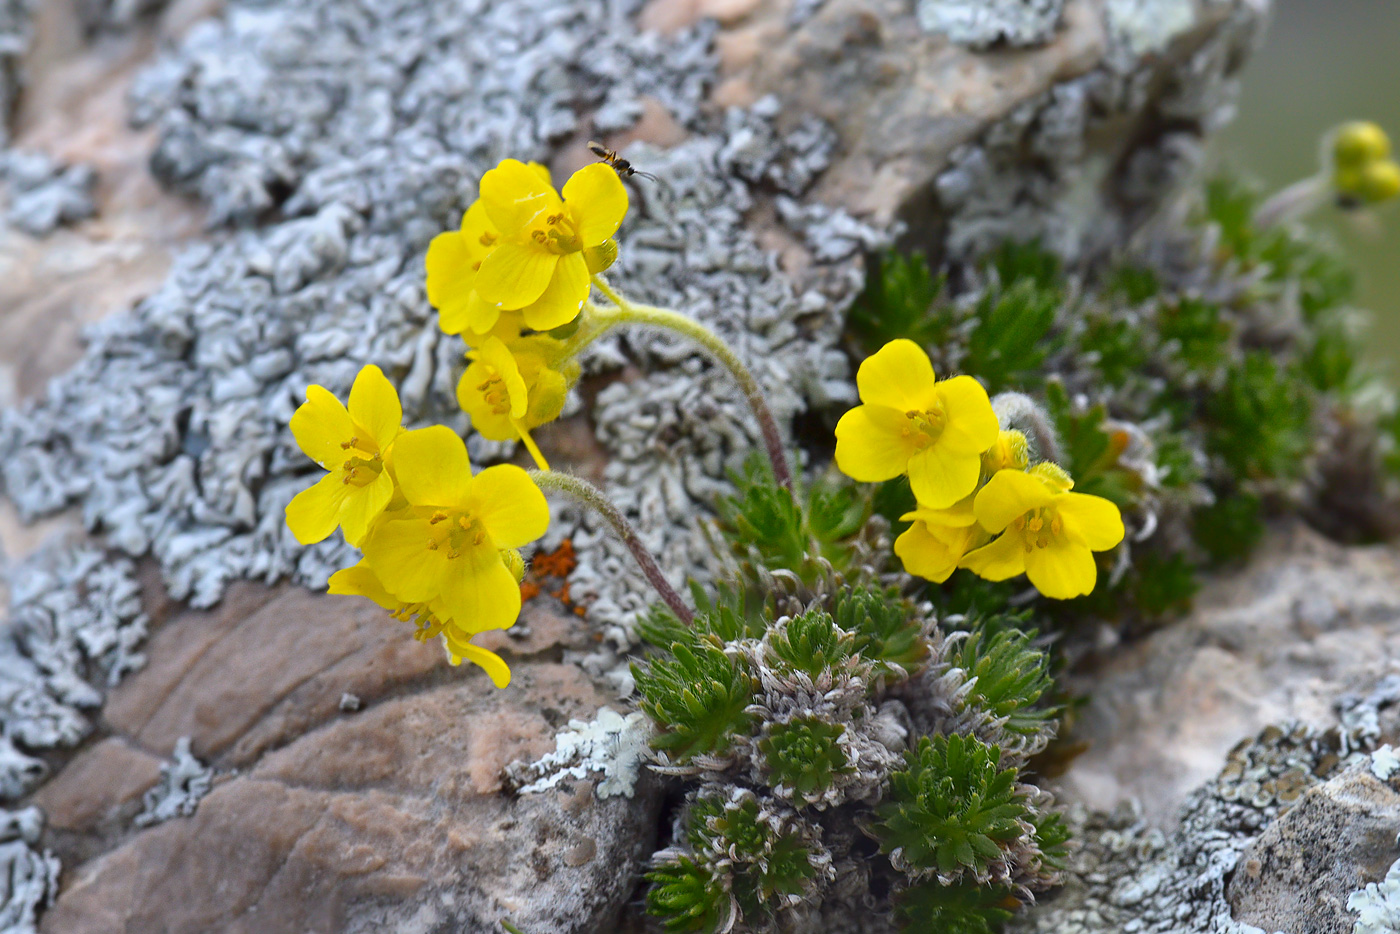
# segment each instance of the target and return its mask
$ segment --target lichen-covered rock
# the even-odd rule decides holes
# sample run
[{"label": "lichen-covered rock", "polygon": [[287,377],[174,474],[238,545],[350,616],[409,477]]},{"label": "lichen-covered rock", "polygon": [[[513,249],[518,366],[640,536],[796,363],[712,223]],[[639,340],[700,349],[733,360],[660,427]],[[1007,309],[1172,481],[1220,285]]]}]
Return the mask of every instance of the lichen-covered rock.
[{"label": "lichen-covered rock", "polygon": [[[1072,739],[1089,748],[1074,761],[1059,785],[1069,799],[1092,803],[1137,797],[1151,823],[1167,824],[1189,791],[1216,774],[1225,755],[1241,736],[1253,735],[1269,724],[1298,720],[1318,724],[1331,722],[1338,697],[1382,682],[1400,651],[1400,552],[1389,545],[1347,549],[1297,524],[1276,528],[1258,555],[1244,568],[1209,582],[1197,599],[1192,614],[1132,644],[1115,646],[1097,664],[1086,663],[1069,684],[1089,697],[1076,719]],[[1375,715],[1375,705],[1358,705],[1343,720],[1376,738],[1380,726],[1361,722]]]},{"label": "lichen-covered rock", "polygon": [[1298,934],[1351,934],[1355,917],[1346,904],[1352,893],[1368,884],[1380,882],[1391,865],[1400,857],[1400,796],[1392,786],[1372,775],[1368,763],[1359,763],[1346,772],[1307,791],[1244,852],[1226,893],[1236,921],[1273,931],[1278,930]]},{"label": "lichen-covered rock", "polygon": [[927,31],[945,35],[953,42],[982,49],[1003,42],[1012,47],[1019,47],[1043,44],[1051,37],[1063,14],[1064,0],[917,0],[915,11],[920,27]]},{"label": "lichen-covered rock", "polygon": [[[1359,883],[1379,879],[1395,854],[1395,792],[1368,774],[1370,758],[1363,749],[1375,742],[1359,732],[1336,728],[1323,730],[1296,724],[1287,728],[1271,727],[1238,745],[1218,777],[1190,793],[1178,814],[1177,826],[1168,834],[1143,816],[1137,805],[1126,802],[1109,814],[1076,806],[1069,819],[1080,845],[1060,892],[1007,927],[1014,934],[1258,934],[1260,922],[1272,933],[1276,918],[1291,919],[1297,926],[1282,928],[1288,934],[1340,931],[1337,913]],[[1305,825],[1312,842],[1288,849],[1289,866],[1271,858],[1267,874],[1258,852],[1282,854],[1286,847],[1264,841],[1295,841]],[[1263,888],[1275,892],[1285,873],[1294,889],[1287,897],[1272,898]],[[1388,696],[1381,706],[1392,709],[1396,698]],[[1318,912],[1330,919],[1318,927]],[[1231,904],[1247,909],[1237,916]]]}]

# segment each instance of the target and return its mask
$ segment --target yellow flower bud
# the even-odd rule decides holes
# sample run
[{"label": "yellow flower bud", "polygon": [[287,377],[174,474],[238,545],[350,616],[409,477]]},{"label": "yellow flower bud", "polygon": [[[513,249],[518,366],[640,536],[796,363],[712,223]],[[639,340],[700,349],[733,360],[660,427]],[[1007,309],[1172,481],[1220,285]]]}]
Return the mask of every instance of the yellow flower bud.
[{"label": "yellow flower bud", "polygon": [[1029,469],[1029,473],[1036,476],[1055,490],[1063,492],[1073,488],[1074,482],[1068,472],[1057,464],[1049,461],[1044,461]]},{"label": "yellow flower bud", "polygon": [[983,476],[988,477],[1003,469],[1011,469],[1024,470],[1029,462],[1028,443],[1024,433],[1014,430],[1002,430],[993,446],[982,455],[982,468]]},{"label": "yellow flower bud", "polygon": [[1355,121],[1344,124],[1338,128],[1333,139],[1332,154],[1336,168],[1362,168],[1375,161],[1388,159],[1391,149],[1390,140],[1384,131],[1375,123],[1368,121]]},{"label": "yellow flower bud", "polygon": [[1361,172],[1359,184],[1356,191],[1357,196],[1365,202],[1374,204],[1390,200],[1400,194],[1400,165],[1391,159],[1376,160],[1365,167]]},{"label": "yellow flower bud", "polygon": [[523,580],[526,568],[525,561],[518,549],[501,549],[500,554],[502,559],[507,568],[514,576],[517,583]]},{"label": "yellow flower bud", "polygon": [[605,271],[614,263],[618,255],[618,248],[615,239],[609,239],[597,245],[584,250],[584,258],[590,274],[596,274]]}]

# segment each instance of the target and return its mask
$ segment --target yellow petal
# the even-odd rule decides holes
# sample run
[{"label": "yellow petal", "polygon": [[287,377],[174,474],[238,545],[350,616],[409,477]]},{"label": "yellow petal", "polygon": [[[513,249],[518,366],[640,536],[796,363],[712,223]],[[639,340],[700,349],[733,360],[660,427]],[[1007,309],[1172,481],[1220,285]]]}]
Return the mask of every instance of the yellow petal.
[{"label": "yellow petal", "polygon": [[394,454],[395,471],[403,495],[412,505],[450,507],[465,505],[470,495],[472,481],[468,457],[464,442],[455,432],[442,424],[403,433],[395,443]]},{"label": "yellow petal", "polygon": [[344,483],[339,473],[330,473],[321,478],[317,483],[297,494],[288,505],[286,511],[286,523],[300,544],[307,545],[322,541],[332,533],[339,524],[342,502],[351,488]]},{"label": "yellow petal", "polygon": [[425,261],[426,273],[426,292],[430,304],[439,311],[441,329],[448,334],[458,333],[462,330],[470,297],[473,293],[479,259],[474,258],[462,233],[454,231],[437,235],[430,244]]},{"label": "yellow petal", "polygon": [[483,262],[475,283],[476,291],[484,302],[500,306],[505,309],[523,308],[537,301],[549,286],[560,257],[539,246],[507,242],[500,245]]},{"label": "yellow petal", "polygon": [[577,233],[583,246],[590,247],[603,243],[615,234],[628,210],[629,202],[627,191],[614,169],[603,163],[594,163],[574,173],[562,189],[564,200],[575,222]]},{"label": "yellow petal", "polygon": [[500,242],[501,235],[495,224],[491,221],[483,201],[479,197],[469,208],[464,215],[460,230],[464,240],[464,246],[474,267]]},{"label": "yellow petal", "polygon": [[454,633],[445,630],[443,634],[447,648],[454,660],[454,664],[464,660],[472,662],[482,668],[497,688],[504,689],[510,684],[511,672],[506,662],[498,655],[484,648],[453,637]]},{"label": "yellow petal", "polygon": [[371,522],[382,513],[392,497],[394,490],[394,483],[387,471],[382,471],[374,481],[361,488],[347,487],[351,492],[345,496],[341,507],[340,520],[347,543],[358,547],[366,535]]},{"label": "yellow petal", "polygon": [[494,375],[485,362],[475,361],[468,366],[457,386],[457,400],[471,418],[471,429],[489,440],[498,441],[517,440],[518,432],[511,420],[509,412],[497,413],[493,405],[487,402],[479,387]]},{"label": "yellow petal", "polygon": [[944,542],[930,534],[928,527],[923,522],[916,522],[896,539],[894,545],[895,554],[899,557],[908,573],[937,583],[943,583],[958,566],[958,562],[963,556],[963,550],[950,547]]},{"label": "yellow petal", "polygon": [[611,267],[618,257],[618,248],[615,240],[609,239],[600,244],[586,248],[583,253],[590,274],[596,274],[604,271]]},{"label": "yellow petal", "polygon": [[307,401],[298,408],[290,420],[290,427],[299,446],[305,454],[325,469],[339,467],[345,458],[345,452],[341,445],[355,435],[353,423],[343,404],[324,387],[313,384],[306,387]]},{"label": "yellow petal", "polygon": [[947,416],[946,426],[938,440],[938,444],[960,452],[981,455],[997,442],[1001,430],[985,389],[975,378],[963,375],[944,380],[936,385]]},{"label": "yellow petal", "polygon": [[[440,313],[440,322],[445,333],[460,333],[467,332],[474,335],[490,333],[495,328],[503,313],[500,307],[485,302],[477,292],[473,289],[460,311],[461,326],[454,330],[448,330],[446,324],[446,312]],[[452,323],[456,324],[459,319],[454,317]]]},{"label": "yellow petal", "polygon": [[578,316],[590,292],[591,287],[589,271],[582,253],[575,252],[559,256],[548,285],[538,299],[522,309],[525,324],[534,330],[547,331],[571,322]]},{"label": "yellow petal", "polygon": [[1083,545],[1061,540],[1052,542],[1045,548],[1034,548],[1024,556],[1027,574],[1031,582],[1043,595],[1055,599],[1069,599],[1091,593],[1096,583],[1097,569],[1091,551]]},{"label": "yellow petal", "polygon": [[350,393],[348,411],[352,420],[358,427],[367,429],[382,453],[400,432],[402,419],[402,409],[396,390],[383,374],[379,367],[371,364],[364,367],[357,376]]},{"label": "yellow petal", "polygon": [[921,411],[928,409],[936,399],[935,374],[928,356],[918,344],[906,339],[895,339],[861,363],[857,375],[857,384],[860,397],[863,403],[887,406],[903,412],[914,410]]},{"label": "yellow petal", "polygon": [[519,548],[543,536],[548,529],[549,511],[546,499],[540,489],[524,470],[512,465],[496,465],[483,470],[474,479],[472,512],[482,521],[497,548]]},{"label": "yellow petal", "polygon": [[976,524],[977,520],[973,508],[974,496],[968,495],[952,506],[945,509],[933,509],[920,505],[914,510],[901,516],[900,521],[921,521],[929,524],[956,527],[966,527]]},{"label": "yellow petal", "polygon": [[960,561],[959,566],[971,570],[988,581],[1002,581],[1016,576],[1026,571],[1026,551],[1021,536],[1014,534],[1004,534],[990,543],[969,553]]},{"label": "yellow petal", "polygon": [[974,503],[974,511],[981,526],[991,533],[1000,532],[1018,517],[1029,511],[1049,504],[1055,496],[1044,482],[1025,472],[1013,470],[1002,470],[997,472],[977,494]]},{"label": "yellow petal", "polygon": [[373,572],[385,589],[401,603],[418,603],[436,599],[441,593],[444,582],[455,570],[444,549],[431,550],[427,543],[435,536],[435,530],[427,521],[417,518],[404,518],[375,523],[361,546],[364,556],[362,563]]},{"label": "yellow petal", "polygon": [[469,549],[463,556],[453,562],[452,572],[443,579],[442,604],[456,627],[472,633],[511,627],[518,617],[522,605],[519,585],[501,559],[498,551],[488,543]]},{"label": "yellow petal", "polygon": [[490,220],[507,239],[523,233],[541,214],[559,213],[561,206],[559,195],[539,171],[513,159],[502,160],[497,167],[485,173],[480,184],[480,199]]},{"label": "yellow petal", "polygon": [[908,465],[911,487],[919,504],[927,508],[940,509],[951,507],[974,490],[980,477],[980,455],[950,449],[939,440],[930,447],[911,456]]},{"label": "yellow petal", "polygon": [[387,610],[393,611],[398,609],[401,605],[384,587],[372,570],[362,562],[348,568],[340,570],[331,575],[328,585],[328,594],[363,596],[371,600]]},{"label": "yellow petal", "polygon": [[908,438],[901,434],[900,429],[907,421],[902,412],[884,406],[861,405],[845,413],[838,422],[835,430],[836,444],[835,459],[838,467],[844,474],[860,482],[878,482],[894,478],[905,472],[910,458],[916,450]]},{"label": "yellow petal", "polygon": [[1055,498],[1054,504],[1064,524],[1066,534],[1080,541],[1093,551],[1103,551],[1113,548],[1121,542],[1125,533],[1120,510],[1115,504],[1104,498],[1087,494],[1065,493]]},{"label": "yellow petal", "polygon": [[480,346],[478,359],[494,371],[504,384],[510,406],[510,417],[515,418],[524,417],[528,404],[528,393],[526,385],[513,354],[499,338],[493,336],[487,338]]}]

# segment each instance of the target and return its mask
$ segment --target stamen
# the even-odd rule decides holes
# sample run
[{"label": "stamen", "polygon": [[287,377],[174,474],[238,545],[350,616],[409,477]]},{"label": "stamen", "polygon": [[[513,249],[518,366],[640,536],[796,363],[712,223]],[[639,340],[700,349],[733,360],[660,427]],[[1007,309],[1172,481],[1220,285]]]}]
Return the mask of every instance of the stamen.
[{"label": "stamen", "polygon": [[436,524],[449,518],[446,512],[438,510],[429,518],[430,524]]},{"label": "stamen", "polygon": [[349,440],[340,444],[341,450],[348,450],[354,448],[358,445],[358,437],[352,436]]}]

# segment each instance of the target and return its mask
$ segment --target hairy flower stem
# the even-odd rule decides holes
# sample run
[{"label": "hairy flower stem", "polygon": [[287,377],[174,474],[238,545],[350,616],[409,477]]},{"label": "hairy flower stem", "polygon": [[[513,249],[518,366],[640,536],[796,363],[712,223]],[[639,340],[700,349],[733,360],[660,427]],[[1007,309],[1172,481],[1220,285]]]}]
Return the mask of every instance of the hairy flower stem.
[{"label": "hairy flower stem", "polygon": [[1300,180],[1282,189],[1271,196],[1256,210],[1252,222],[1257,231],[1263,231],[1278,224],[1299,219],[1326,203],[1331,185],[1326,172]]},{"label": "hairy flower stem", "polygon": [[580,477],[547,469],[530,471],[530,475],[542,490],[562,493],[593,509],[605,519],[617,536],[631,552],[648,581],[667,605],[683,622],[690,623],[694,615],[673,587],[668,583],[650,552],[644,547],[632,526],[617,507],[597,488]]},{"label": "hairy flower stem", "polygon": [[781,435],[774,417],[753,374],[732,349],[716,334],[695,320],[672,310],[634,303],[621,296],[596,274],[593,278],[593,285],[615,305],[614,309],[597,309],[597,319],[592,327],[585,326],[575,339],[580,341],[578,348],[569,347],[574,353],[612,327],[627,323],[663,328],[684,335],[699,345],[727,369],[745,396],[758,422],[776,481],[791,492],[792,477]]}]

